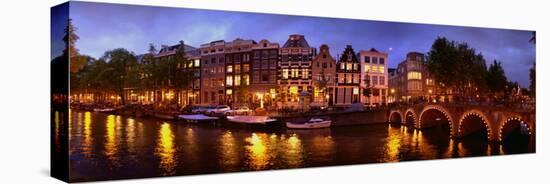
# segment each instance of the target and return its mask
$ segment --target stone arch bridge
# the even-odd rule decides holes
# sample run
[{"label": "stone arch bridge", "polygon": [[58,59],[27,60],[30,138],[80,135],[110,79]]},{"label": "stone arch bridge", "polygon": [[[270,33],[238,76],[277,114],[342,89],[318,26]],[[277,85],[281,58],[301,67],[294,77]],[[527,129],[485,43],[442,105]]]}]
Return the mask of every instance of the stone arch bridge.
[{"label": "stone arch bridge", "polygon": [[428,104],[421,104],[393,107],[388,112],[388,122],[399,123],[414,127],[418,129],[423,129],[440,125],[444,125],[448,124],[450,128],[450,135],[454,138],[459,138],[470,135],[475,132],[486,131],[488,141],[502,141],[510,135],[514,133],[520,133],[525,135],[534,136],[536,131],[535,114],[535,110],[531,108],[521,108],[501,107],[485,105],[466,105],[460,104],[430,103]]}]

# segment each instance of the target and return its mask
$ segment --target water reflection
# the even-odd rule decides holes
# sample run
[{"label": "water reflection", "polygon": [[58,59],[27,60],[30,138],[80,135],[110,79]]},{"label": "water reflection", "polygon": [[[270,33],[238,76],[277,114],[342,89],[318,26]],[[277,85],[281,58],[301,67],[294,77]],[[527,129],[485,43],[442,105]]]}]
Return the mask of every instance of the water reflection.
[{"label": "water reflection", "polygon": [[136,155],[136,124],[135,119],[131,118],[127,118],[126,121],[125,134],[126,132],[126,144],[128,153],[127,156],[132,160],[134,160]]},{"label": "water reflection", "polygon": [[219,141],[220,147],[219,151],[221,156],[220,163],[223,169],[223,170],[230,171],[236,171],[238,170],[239,158],[238,149],[237,145],[236,140],[230,130],[226,131],[220,136]]},{"label": "water reflection", "polygon": [[388,128],[388,135],[385,141],[384,151],[383,155],[384,155],[381,161],[384,162],[395,162],[399,161],[399,152],[401,145],[401,141],[402,136],[401,135],[406,132],[407,128],[406,126],[401,126],[399,130],[396,130],[389,125]]},{"label": "water reflection", "polygon": [[[92,117],[90,112],[85,112],[84,115],[84,141],[82,147],[82,152],[87,158],[91,157],[92,153],[92,140],[93,142],[91,123],[92,125]],[[77,117],[81,117],[80,115]],[[80,118],[79,120],[76,121],[80,121]]]},{"label": "water reflection", "polygon": [[54,117],[54,140],[55,148],[56,152],[60,152],[61,147],[60,142],[60,112],[56,111],[55,110]]},{"label": "water reflection", "polygon": [[301,141],[296,134],[292,134],[286,141],[286,145],[285,148],[287,149],[283,149],[283,157],[289,167],[293,168],[301,166],[303,161],[303,149]]},{"label": "water reflection", "polygon": [[267,139],[267,134],[263,133],[258,134],[256,133],[251,133],[253,134],[249,137],[244,140],[250,145],[246,145],[247,156],[250,161],[249,160],[249,165],[251,169],[256,170],[264,169],[267,165],[269,162],[269,157],[265,143]]},{"label": "water reflection", "polygon": [[116,119],[115,115],[110,115],[108,116],[107,117],[106,131],[105,138],[105,155],[106,155],[108,159],[115,161],[117,160],[116,154],[118,150],[117,146],[116,133]]},{"label": "water reflection", "polygon": [[173,175],[175,172],[175,166],[177,165],[177,161],[174,156],[176,152],[174,144],[174,135],[171,128],[170,124],[165,122],[160,126],[159,133],[159,137],[157,143],[157,149],[156,154],[159,156],[160,160],[159,166],[162,170],[162,175]]},{"label": "water reflection", "polygon": [[334,147],[334,142],[332,136],[328,135],[317,135],[312,138],[311,142],[311,146],[309,148],[310,150],[311,151],[307,152],[311,154],[311,159],[316,161],[319,162],[329,162],[333,160],[332,156],[335,152]]},{"label": "water reflection", "polygon": [[[86,179],[110,179],[147,176],[178,175],[234,171],[258,170],[368,163],[460,157],[534,152],[534,150],[512,149],[505,146],[490,144],[486,141],[471,139],[449,139],[449,129],[425,129],[421,130],[399,125],[377,125],[346,127],[337,127],[315,130],[293,130],[275,129],[255,130],[233,127],[223,124],[215,127],[206,125],[189,124],[180,122],[160,122],[150,119],[131,118],[100,113],[73,111],[73,118],[69,123],[73,125],[71,144],[71,173]],[[57,142],[66,129],[63,129],[63,113],[52,113],[54,135],[53,139]]]}]

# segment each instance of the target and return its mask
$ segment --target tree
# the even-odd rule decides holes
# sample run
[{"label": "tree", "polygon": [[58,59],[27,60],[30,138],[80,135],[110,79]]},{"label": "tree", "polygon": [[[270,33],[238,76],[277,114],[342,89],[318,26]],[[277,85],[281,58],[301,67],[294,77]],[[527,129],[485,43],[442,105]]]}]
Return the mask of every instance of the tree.
[{"label": "tree", "polygon": [[529,89],[531,93],[532,98],[533,97],[536,97],[536,65],[534,62],[533,65],[530,70],[530,84]]},{"label": "tree", "polygon": [[102,87],[113,92],[119,96],[121,100],[121,104],[124,105],[125,101],[124,89],[134,87],[138,84],[139,80],[139,73],[137,59],[133,53],[126,50],[122,48],[112,50],[108,51],[100,58],[107,64],[102,77],[104,79]]},{"label": "tree", "polygon": [[454,41],[450,41],[443,37],[438,37],[434,42],[431,49],[428,53],[428,58],[425,65],[428,70],[437,81],[444,85],[439,87],[448,87],[462,96],[472,96],[485,88],[486,86],[485,80],[486,66],[484,58],[481,53],[477,53],[475,49],[470,47],[467,43],[457,43]]},{"label": "tree", "polygon": [[370,97],[372,93],[372,87],[370,78],[369,73],[369,72],[368,70],[365,74],[365,79],[363,81],[365,85],[365,88],[363,90],[363,96],[367,97],[368,99],[369,97],[369,104],[370,102]]},{"label": "tree", "polygon": [[192,81],[192,75],[193,75],[192,71],[188,69],[190,62],[187,58],[185,54],[185,45],[183,41],[180,41],[180,45],[177,49],[175,55],[172,57],[168,57],[165,61],[160,64],[160,68],[162,72],[165,72],[165,74],[157,73],[166,83],[168,87],[174,89],[176,95],[175,96],[176,101],[175,102],[177,108],[179,108],[179,102],[181,98],[180,94],[181,90],[188,90],[190,85]]},{"label": "tree", "polygon": [[490,66],[487,73],[486,77],[486,81],[489,91],[493,93],[499,93],[504,92],[508,83],[507,76],[506,78],[505,73],[502,67],[501,63],[496,60],[494,60],[492,64]]},{"label": "tree", "polygon": [[80,56],[79,51],[76,47],[75,43],[79,40],[79,36],[76,33],[77,28],[72,24],[72,19],[68,19],[67,22],[67,26],[65,29],[65,34],[63,38],[63,42],[64,41],[66,45],[66,49],[63,51],[65,56],[68,56],[70,63],[70,71],[71,73],[75,73],[82,69],[86,64],[87,58],[87,56]]},{"label": "tree", "polygon": [[326,76],[324,68],[322,68],[319,74],[319,76],[315,81],[314,85],[320,90],[323,96],[322,100],[323,98],[324,100],[327,93],[327,88],[329,81],[329,80],[328,76]]}]

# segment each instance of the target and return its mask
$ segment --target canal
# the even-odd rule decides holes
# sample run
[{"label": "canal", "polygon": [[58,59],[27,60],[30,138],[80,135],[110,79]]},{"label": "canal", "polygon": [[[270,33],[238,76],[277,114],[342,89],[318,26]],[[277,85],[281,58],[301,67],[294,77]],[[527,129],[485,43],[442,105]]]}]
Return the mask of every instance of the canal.
[{"label": "canal", "polygon": [[[534,147],[526,142],[518,142],[507,144],[489,143],[481,136],[474,136],[458,140],[449,138],[448,127],[439,127],[420,131],[405,126],[384,124],[336,127],[314,130],[288,130],[284,128],[256,128],[232,126],[225,123],[215,124],[200,124],[181,122],[170,122],[144,118],[142,119],[100,113],[77,111],[73,110],[69,117],[69,148],[71,177],[73,181],[82,181],[176,175],[183,175],[277,169],[388,162],[494,155],[503,155],[535,152]],[[55,123],[55,129],[59,128],[60,123]]]}]

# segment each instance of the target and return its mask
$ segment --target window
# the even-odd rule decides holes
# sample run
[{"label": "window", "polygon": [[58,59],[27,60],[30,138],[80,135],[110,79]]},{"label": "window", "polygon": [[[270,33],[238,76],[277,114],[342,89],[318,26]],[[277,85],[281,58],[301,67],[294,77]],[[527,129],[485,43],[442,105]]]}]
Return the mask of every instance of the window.
[{"label": "window", "polygon": [[228,65],[227,68],[226,72],[230,73],[233,72],[233,66],[232,65]]},{"label": "window", "polygon": [[263,73],[265,74],[262,74],[261,79],[262,82],[267,82],[269,79],[269,75],[267,73]]},{"label": "window", "polygon": [[288,76],[289,70],[287,69],[283,69],[282,71],[283,79],[288,79],[289,75]]},{"label": "window", "polygon": [[322,64],[323,68],[327,68],[327,63],[325,62]]},{"label": "window", "polygon": [[385,67],[383,66],[379,66],[379,72],[381,73],[385,73]]},{"label": "window", "polygon": [[372,70],[371,71],[371,66],[369,65],[365,65],[364,70],[364,72],[371,72]]},{"label": "window", "polygon": [[372,85],[378,85],[378,76],[372,76],[372,80],[370,81],[372,81]]},{"label": "window", "polygon": [[352,74],[348,74],[346,77],[346,83],[352,83],[352,76],[353,78]]},{"label": "window", "polygon": [[325,54],[324,53],[322,57],[324,58],[327,58],[327,55]]},{"label": "window", "polygon": [[309,77],[309,73],[308,69],[302,69],[302,78],[304,79],[308,79]]},{"label": "window", "polygon": [[232,76],[226,76],[226,85],[228,86],[232,86],[233,84],[233,80]]},{"label": "window", "polygon": [[365,56],[364,59],[365,63],[370,63],[370,57],[369,56]]},{"label": "window", "polygon": [[235,65],[235,71],[236,73],[240,73],[241,71],[241,65]]},{"label": "window", "polygon": [[353,70],[353,68],[351,63],[347,63],[347,70]]},{"label": "window", "polygon": [[291,69],[291,78],[298,78],[299,72],[299,70],[297,69]]},{"label": "window", "polygon": [[359,93],[359,88],[355,87],[353,89],[353,95],[358,95]]},{"label": "window", "polygon": [[345,70],[346,68],[345,67],[345,63],[341,63],[341,70]]},{"label": "window", "polygon": [[240,75],[236,75],[234,81],[234,85],[236,86],[240,86],[241,82],[241,76]]},{"label": "window", "polygon": [[420,72],[416,72],[412,71],[414,72],[408,72],[408,75],[407,73],[408,80],[416,79],[418,80],[422,79],[421,73]]},{"label": "window", "polygon": [[374,72],[378,72],[379,70],[378,71],[378,66],[374,65],[372,67],[371,65],[371,70],[369,71]]},{"label": "window", "polygon": [[249,61],[249,54],[244,54],[243,61],[246,61],[244,62]]},{"label": "window", "polygon": [[385,85],[385,77],[381,76],[379,78],[379,85]]},{"label": "window", "polygon": [[379,64],[384,64],[385,61],[384,58],[379,58]]},{"label": "window", "polygon": [[243,67],[243,72],[246,72],[244,73],[249,72],[249,64],[244,64]]},{"label": "window", "polygon": [[226,92],[227,95],[232,95],[232,89],[227,89]]},{"label": "window", "polygon": [[200,59],[195,59],[194,61],[194,65],[195,67],[199,67],[200,65]]}]

